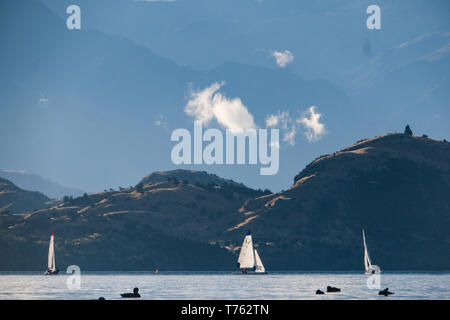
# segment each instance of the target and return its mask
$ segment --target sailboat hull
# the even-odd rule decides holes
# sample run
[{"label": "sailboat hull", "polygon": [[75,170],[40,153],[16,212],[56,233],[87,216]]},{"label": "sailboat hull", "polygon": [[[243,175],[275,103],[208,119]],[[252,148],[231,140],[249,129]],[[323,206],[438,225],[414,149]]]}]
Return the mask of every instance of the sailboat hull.
[{"label": "sailboat hull", "polygon": [[379,266],[375,265],[371,265],[365,272],[366,275],[378,274],[381,273],[381,270]]},{"label": "sailboat hull", "polygon": [[237,275],[264,275],[268,274],[267,271],[262,272],[248,271],[245,273],[244,273],[241,271],[237,271],[232,274]]},{"label": "sailboat hull", "polygon": [[57,269],[53,271],[49,270],[48,270],[43,274],[46,275],[55,275],[59,273],[59,269]]}]

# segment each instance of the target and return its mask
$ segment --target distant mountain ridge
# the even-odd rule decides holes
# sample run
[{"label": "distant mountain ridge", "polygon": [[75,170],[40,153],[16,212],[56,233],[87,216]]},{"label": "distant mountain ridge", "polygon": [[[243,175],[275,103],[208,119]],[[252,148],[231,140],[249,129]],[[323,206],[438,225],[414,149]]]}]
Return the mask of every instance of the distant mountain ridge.
[{"label": "distant mountain ridge", "polygon": [[57,198],[61,198],[65,196],[70,196],[77,197],[83,195],[84,191],[73,188],[68,188],[49,180],[42,177],[34,173],[21,170],[0,170],[0,177],[9,180],[19,187],[23,189],[32,191],[36,191],[40,192],[44,194],[48,197],[53,199]]},{"label": "distant mountain ridge", "polygon": [[22,213],[39,209],[50,206],[49,202],[51,200],[43,194],[39,192],[34,192],[21,189],[8,180],[4,179],[0,177],[0,214],[6,215]]}]

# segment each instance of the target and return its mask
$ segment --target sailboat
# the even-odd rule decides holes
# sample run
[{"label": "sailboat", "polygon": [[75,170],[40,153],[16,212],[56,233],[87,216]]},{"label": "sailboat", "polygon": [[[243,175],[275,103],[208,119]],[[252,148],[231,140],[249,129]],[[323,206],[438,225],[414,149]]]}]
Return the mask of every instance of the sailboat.
[{"label": "sailboat", "polygon": [[55,260],[54,241],[54,233],[52,232],[51,234],[49,246],[48,261],[48,265],[47,269],[44,274],[47,275],[53,275],[58,274],[59,270],[56,266],[55,264]]},{"label": "sailboat", "polygon": [[241,274],[267,274],[263,264],[257,250],[253,248],[252,237],[250,231],[245,237],[243,242],[238,260],[237,267],[241,269]]},{"label": "sailboat", "polygon": [[371,260],[368,251],[366,243],[364,229],[363,231],[362,230],[363,234],[364,254],[364,258],[365,274],[373,274],[380,273],[381,271],[380,267],[371,263]]}]

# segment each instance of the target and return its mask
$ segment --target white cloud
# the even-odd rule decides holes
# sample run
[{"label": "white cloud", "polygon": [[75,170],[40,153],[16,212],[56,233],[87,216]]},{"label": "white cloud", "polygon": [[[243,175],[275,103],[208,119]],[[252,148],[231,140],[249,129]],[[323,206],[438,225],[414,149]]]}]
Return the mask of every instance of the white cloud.
[{"label": "white cloud", "polygon": [[285,111],[276,113],[278,114],[273,114],[268,116],[265,121],[266,123],[266,127],[275,127],[281,129],[283,137],[283,141],[288,142],[291,146],[295,145],[296,124],[289,115],[289,112]]},{"label": "white cloud", "polygon": [[290,128],[283,133],[283,141],[288,143],[292,146],[296,145],[295,144],[296,127],[295,126],[291,126]]},{"label": "white cloud", "polygon": [[316,141],[320,139],[325,133],[325,125],[322,123],[320,123],[321,114],[316,111],[316,106],[312,106],[306,111],[304,116],[297,119],[296,122],[302,125],[306,129],[305,134],[306,138],[310,141]]},{"label": "white cloud", "polygon": [[191,97],[184,109],[187,114],[191,116],[195,117],[195,119],[201,121],[206,125],[213,119],[214,115],[212,103],[212,98],[216,91],[220,89],[224,85],[224,81],[220,83],[213,83],[211,86],[199,91],[195,92],[191,92]]},{"label": "white cloud", "polygon": [[282,136],[282,140],[292,146],[295,146],[295,137],[302,127],[305,135],[308,141],[316,141],[320,139],[325,132],[325,125],[320,122],[321,114],[316,111],[316,106],[311,106],[307,111],[303,112],[303,115],[294,121],[290,116],[288,111],[280,111],[276,114],[268,115],[265,120],[266,127],[272,127],[280,129]]},{"label": "white cloud", "polygon": [[293,55],[289,50],[286,50],[282,52],[280,51],[274,51],[271,55],[275,58],[277,65],[281,67],[282,68],[286,67],[286,65],[290,63],[294,60],[294,56]]},{"label": "white cloud", "polygon": [[[202,90],[191,92],[191,96],[184,109],[187,114],[202,122],[206,127],[211,121],[215,120],[223,127],[230,130],[235,133],[258,128],[255,124],[253,115],[250,113],[240,98],[229,98],[217,91],[226,84],[223,82],[217,82]],[[282,136],[282,140],[292,146],[295,146],[295,137],[297,133],[303,131],[308,141],[317,141],[326,133],[325,126],[320,120],[322,115],[317,111],[317,107],[311,106],[297,119],[292,119],[288,111],[279,111],[275,114],[266,115],[265,123],[266,127],[280,129]]]},{"label": "white cloud", "polygon": [[226,82],[222,82],[220,83],[213,83],[211,86],[199,91],[191,93],[191,97],[184,110],[188,115],[192,116],[197,120],[201,120],[203,124],[208,125],[210,121],[214,119],[221,125],[234,133],[256,128],[253,115],[248,110],[240,98],[231,99],[218,92],[217,92]]},{"label": "white cloud", "polygon": [[280,121],[279,116],[275,115],[269,115],[266,119],[266,127],[274,127],[278,126],[278,125]]}]

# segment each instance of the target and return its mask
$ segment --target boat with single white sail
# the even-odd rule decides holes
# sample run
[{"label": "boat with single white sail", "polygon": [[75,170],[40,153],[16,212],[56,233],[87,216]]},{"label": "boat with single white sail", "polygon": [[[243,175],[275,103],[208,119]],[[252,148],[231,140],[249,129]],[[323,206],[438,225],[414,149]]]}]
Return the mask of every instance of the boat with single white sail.
[{"label": "boat with single white sail", "polygon": [[364,253],[364,258],[365,274],[373,274],[380,273],[381,271],[380,267],[377,265],[372,264],[367,247],[366,243],[365,234],[364,230],[362,231],[363,235]]},{"label": "boat with single white sail", "polygon": [[241,272],[238,274],[256,274],[254,275],[263,274],[267,274],[267,273],[260,257],[257,251],[253,246],[252,237],[250,231],[245,237],[243,242],[238,260],[237,267],[241,269]]},{"label": "boat with single white sail", "polygon": [[55,261],[54,239],[54,233],[52,232],[51,234],[49,246],[48,261],[48,265],[47,269],[44,274],[47,275],[54,275],[58,274],[59,270],[56,266]]}]

